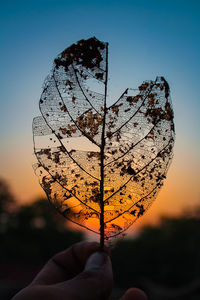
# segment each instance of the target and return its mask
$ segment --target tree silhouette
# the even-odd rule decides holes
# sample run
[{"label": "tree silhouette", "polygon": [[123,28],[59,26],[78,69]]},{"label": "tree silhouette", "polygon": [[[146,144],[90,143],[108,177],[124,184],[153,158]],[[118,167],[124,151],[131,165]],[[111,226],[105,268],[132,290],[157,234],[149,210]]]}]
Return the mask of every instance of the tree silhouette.
[{"label": "tree silhouette", "polygon": [[0,238],[1,242],[0,253],[0,261],[10,263],[13,261],[30,262],[40,263],[45,261],[57,252],[62,250],[68,246],[82,239],[82,234],[69,231],[66,226],[66,220],[62,218],[59,214],[55,212],[45,199],[39,199],[31,203],[17,206],[8,186],[5,181],[1,180],[0,185]]},{"label": "tree silhouette", "polygon": [[16,202],[5,180],[1,178],[0,181],[0,233],[3,233],[7,231],[7,228],[13,214],[16,208]]}]

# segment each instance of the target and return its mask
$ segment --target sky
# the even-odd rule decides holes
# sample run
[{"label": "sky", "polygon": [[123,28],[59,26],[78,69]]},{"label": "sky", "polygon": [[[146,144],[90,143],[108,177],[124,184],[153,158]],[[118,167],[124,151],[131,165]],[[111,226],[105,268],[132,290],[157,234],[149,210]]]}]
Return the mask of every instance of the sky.
[{"label": "sky", "polygon": [[99,1],[38,0],[19,1],[5,1],[1,4],[0,19],[0,64],[1,68],[0,77],[1,92],[0,103],[0,177],[6,180],[19,203],[26,203],[45,195],[32,169],[33,157],[32,130],[32,119],[39,114],[38,102],[42,91],[43,81],[52,68],[53,59],[62,51],[73,43],[81,39],[85,39],[95,36],[100,40],[109,42],[109,94],[110,102],[114,102],[119,95],[128,87],[136,88],[144,80],[154,80],[156,76],[164,76],[170,85],[175,118],[176,140],[173,160],[163,187],[151,209],[138,223],[153,222],[161,215],[174,215],[189,207],[200,205],[200,112],[199,86],[200,70],[200,1],[169,0],[163,1],[152,0],[124,1],[103,0]]}]

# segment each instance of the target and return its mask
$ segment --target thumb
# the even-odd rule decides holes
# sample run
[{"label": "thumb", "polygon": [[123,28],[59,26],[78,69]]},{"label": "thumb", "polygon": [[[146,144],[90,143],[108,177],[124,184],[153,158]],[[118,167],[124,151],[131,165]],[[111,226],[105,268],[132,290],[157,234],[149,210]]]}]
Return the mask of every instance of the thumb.
[{"label": "thumb", "polygon": [[147,295],[141,290],[137,288],[131,288],[126,291],[126,292],[120,300],[148,300]]},{"label": "thumb", "polygon": [[96,252],[91,255],[86,263],[84,271],[72,279],[68,281],[58,284],[60,288],[62,287],[64,294],[66,295],[66,299],[81,300],[104,300],[108,299],[112,289],[113,281],[112,268],[111,261],[109,257],[106,253],[100,252]]}]

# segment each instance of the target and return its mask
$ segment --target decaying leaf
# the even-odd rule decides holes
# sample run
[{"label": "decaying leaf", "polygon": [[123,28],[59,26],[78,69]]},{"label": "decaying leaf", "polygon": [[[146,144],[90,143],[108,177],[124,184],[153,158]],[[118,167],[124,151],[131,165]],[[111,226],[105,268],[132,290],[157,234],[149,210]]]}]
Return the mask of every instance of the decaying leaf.
[{"label": "decaying leaf", "polygon": [[[107,240],[124,232],[150,207],[163,183],[172,157],[172,150],[174,142],[174,130],[173,115],[168,84],[163,77],[158,77],[153,81],[144,81],[137,90],[127,89],[111,107],[106,106],[108,76],[108,44],[93,38],[86,40],[81,40],[63,51],[55,60],[52,72],[46,79],[39,104],[41,115],[33,120],[34,150],[38,162],[34,167],[40,179],[40,183],[51,202],[61,214],[71,221],[99,234],[101,238],[101,246]],[[98,91],[94,90],[98,86]]]}]

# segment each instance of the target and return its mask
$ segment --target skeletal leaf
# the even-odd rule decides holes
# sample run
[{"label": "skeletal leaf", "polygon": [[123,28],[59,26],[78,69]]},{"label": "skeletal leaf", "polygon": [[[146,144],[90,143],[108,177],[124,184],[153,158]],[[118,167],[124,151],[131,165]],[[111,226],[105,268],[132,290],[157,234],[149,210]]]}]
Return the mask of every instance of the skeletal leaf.
[{"label": "skeletal leaf", "polygon": [[41,116],[34,118],[33,123],[34,149],[37,161],[34,167],[43,188],[49,200],[62,215],[73,222],[101,235],[101,245],[107,240],[124,232],[140,217],[145,213],[154,200],[163,183],[172,157],[172,151],[174,143],[174,130],[173,115],[168,84],[163,77],[158,77],[153,81],[144,81],[137,90],[127,89],[112,106],[108,107],[106,103],[108,78],[108,44],[93,38],[86,40],[81,40],[63,51],[54,61],[52,72],[45,81],[43,91],[39,103]]}]

